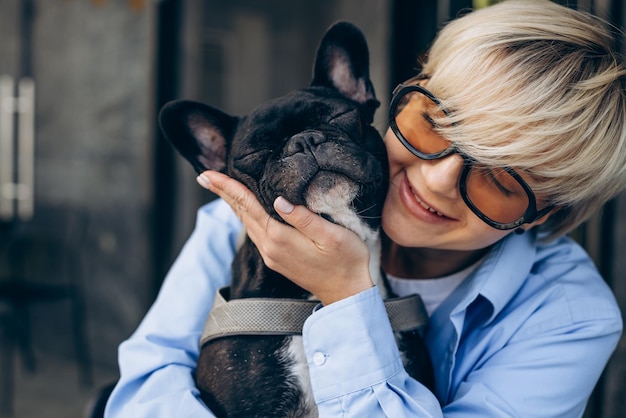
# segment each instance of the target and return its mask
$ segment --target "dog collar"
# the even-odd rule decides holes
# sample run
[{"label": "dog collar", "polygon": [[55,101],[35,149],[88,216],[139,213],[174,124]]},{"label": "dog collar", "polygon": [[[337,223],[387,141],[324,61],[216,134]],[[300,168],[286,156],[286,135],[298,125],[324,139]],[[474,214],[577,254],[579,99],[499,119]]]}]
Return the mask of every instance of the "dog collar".
[{"label": "dog collar", "polygon": [[[200,341],[200,347],[215,339],[228,336],[241,335],[301,335],[304,323],[318,305],[319,301],[295,299],[251,298],[229,300],[230,287],[220,288],[216,295],[213,307],[205,323]],[[428,318],[422,299],[418,294],[408,296],[388,299],[384,303],[393,331],[400,332],[418,329],[426,325]]]}]

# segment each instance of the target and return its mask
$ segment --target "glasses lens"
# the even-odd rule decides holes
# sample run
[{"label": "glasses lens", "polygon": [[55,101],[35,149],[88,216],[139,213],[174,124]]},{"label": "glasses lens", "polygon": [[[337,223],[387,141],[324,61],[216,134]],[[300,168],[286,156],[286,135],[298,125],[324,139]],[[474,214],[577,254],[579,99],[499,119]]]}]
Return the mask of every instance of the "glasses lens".
[{"label": "glasses lens", "polygon": [[416,90],[412,90],[403,95],[399,100],[395,108],[394,117],[399,133],[420,157],[425,158],[432,154],[438,154],[450,146],[450,142],[435,132],[433,120],[433,115],[437,115],[437,113],[443,113],[433,101],[422,93]]},{"label": "glasses lens", "polygon": [[[525,221],[524,217],[532,204],[531,199],[532,192],[512,170],[501,168],[491,168],[470,162],[469,157],[463,156],[468,165],[464,169],[460,184],[460,188],[463,198],[471,209],[488,224],[499,229],[507,229],[514,228]],[[411,152],[422,159],[431,160],[445,157],[453,152],[464,155],[453,148],[451,142],[438,134],[434,120],[439,119],[447,114],[434,96],[420,85],[416,84],[401,85],[392,102],[391,125],[396,135]]]},{"label": "glasses lens", "polygon": [[478,211],[493,221],[503,224],[513,223],[523,217],[529,206],[529,198],[527,192],[517,179],[505,169],[481,167],[475,165],[470,169],[466,179],[465,186],[466,195]]}]

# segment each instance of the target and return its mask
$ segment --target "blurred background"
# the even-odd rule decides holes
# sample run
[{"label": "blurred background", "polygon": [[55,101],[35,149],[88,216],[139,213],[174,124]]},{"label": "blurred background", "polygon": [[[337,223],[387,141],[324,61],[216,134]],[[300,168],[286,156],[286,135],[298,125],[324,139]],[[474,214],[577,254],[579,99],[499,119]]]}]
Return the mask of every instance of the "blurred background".
[{"label": "blurred background", "polygon": [[[245,114],[261,102],[309,83],[314,52],[321,35],[332,22],[344,18],[363,28],[370,46],[372,78],[382,104],[388,102],[393,86],[414,74],[416,57],[428,46],[440,24],[469,8],[486,6],[488,0],[301,0],[0,0],[0,417],[83,417],[99,388],[117,379],[117,346],[134,331],[156,295],[165,274],[194,225],[196,209],[213,197],[196,185],[192,169],[176,155],[157,129],[158,109],[170,99],[185,98],[204,101],[233,114]],[[590,252],[622,305],[626,309],[626,196],[621,196],[573,234]],[[626,407],[626,342],[623,338],[589,405],[588,417],[622,417]],[[572,0],[560,3],[592,12],[623,28],[626,14],[623,0]],[[374,122],[381,133],[386,129],[385,104]],[[623,50],[625,39],[616,40]]]}]

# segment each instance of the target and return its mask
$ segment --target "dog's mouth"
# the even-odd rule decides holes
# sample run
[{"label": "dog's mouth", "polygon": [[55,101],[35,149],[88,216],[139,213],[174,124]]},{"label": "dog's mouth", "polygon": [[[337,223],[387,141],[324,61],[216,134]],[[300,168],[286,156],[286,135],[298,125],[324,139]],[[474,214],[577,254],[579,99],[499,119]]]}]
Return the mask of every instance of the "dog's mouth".
[{"label": "dog's mouth", "polygon": [[378,225],[377,218],[368,219],[366,223],[361,210],[356,207],[358,202],[363,201],[361,186],[344,175],[325,171],[321,171],[313,178],[305,192],[305,198],[307,207],[328,220],[343,226],[353,231],[365,241],[369,238],[372,230]]},{"label": "dog's mouth", "polygon": [[378,227],[385,186],[383,169],[379,161],[371,154],[351,143],[344,143],[332,141],[321,141],[311,146],[301,147],[295,152],[288,150],[275,159],[269,159],[259,183],[261,198],[267,209],[271,210],[273,201],[280,195],[295,204],[305,205],[315,212],[362,235],[358,230],[361,226],[356,227],[358,215],[366,220],[370,227]]}]

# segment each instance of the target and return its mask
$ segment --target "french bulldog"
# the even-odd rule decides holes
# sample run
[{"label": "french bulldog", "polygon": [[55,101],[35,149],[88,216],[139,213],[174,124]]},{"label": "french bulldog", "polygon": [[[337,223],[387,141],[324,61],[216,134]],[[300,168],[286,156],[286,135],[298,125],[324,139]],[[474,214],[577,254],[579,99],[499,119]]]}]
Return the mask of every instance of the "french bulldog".
[{"label": "french bulldog", "polygon": [[[222,171],[241,182],[253,192],[270,215],[280,220],[273,208],[273,201],[280,195],[296,205],[304,205],[322,216],[355,232],[371,248],[371,274],[383,293],[388,289],[379,265],[381,211],[388,184],[388,165],[385,146],[379,133],[371,126],[375,110],[379,105],[369,75],[369,52],[365,38],[358,28],[347,22],[339,22],[329,28],[318,47],[310,86],[262,104],[247,116],[238,117],[201,103],[186,101],[171,102],[162,109],[159,122],[165,135],[199,174],[208,169]],[[312,395],[301,335],[231,335],[202,344],[195,377],[203,400],[218,417],[317,417],[317,409]],[[231,300],[250,298],[309,299],[312,295],[289,280],[266,267],[255,245],[246,237],[237,252],[232,266]],[[426,384],[431,384],[431,365],[418,331],[403,332],[398,341],[409,373]]]}]

